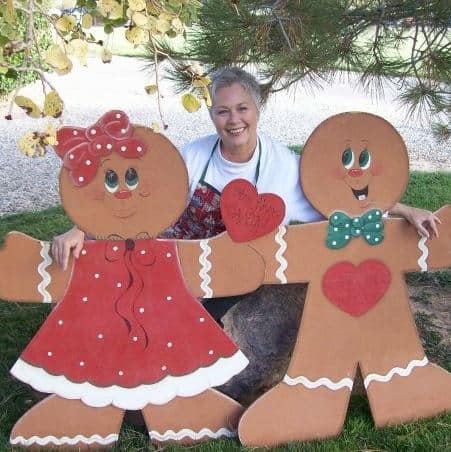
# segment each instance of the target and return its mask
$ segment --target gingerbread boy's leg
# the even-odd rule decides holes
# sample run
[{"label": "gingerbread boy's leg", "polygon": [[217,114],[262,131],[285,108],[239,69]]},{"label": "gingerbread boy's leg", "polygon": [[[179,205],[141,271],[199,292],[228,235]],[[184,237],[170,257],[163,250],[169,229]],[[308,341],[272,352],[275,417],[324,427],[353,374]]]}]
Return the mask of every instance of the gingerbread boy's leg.
[{"label": "gingerbread boy's leg", "polygon": [[110,447],[117,441],[124,413],[121,409],[111,406],[100,408],[95,408],[85,405],[82,401],[64,399],[53,394],[34,406],[19,419],[13,428],[10,437],[11,444],[20,446],[37,448],[41,447],[66,450],[70,449],[77,450],[81,449]]},{"label": "gingerbread boy's leg", "polygon": [[[421,345],[407,299],[402,295],[385,301],[375,308],[373,313],[368,313],[368,327],[363,326],[361,331],[366,331],[367,339],[364,341],[372,345],[363,351],[364,357],[361,361],[361,369],[373,416],[376,425],[381,426],[399,423],[415,419],[432,416],[451,409],[451,374],[445,370],[429,362]],[[379,325],[377,332],[371,325]],[[370,318],[377,315],[378,319]]]},{"label": "gingerbread boy's leg", "polygon": [[300,332],[287,373],[282,382],[254,402],[242,416],[239,427],[240,439],[245,446],[272,446],[293,441],[301,441],[335,436],[341,432],[346,413],[357,365],[357,356],[354,349],[356,341],[353,335],[354,330],[351,318],[320,296],[316,299],[308,298],[303,315]]},{"label": "gingerbread boy's leg", "polygon": [[142,411],[149,433],[151,441],[156,443],[173,442],[181,444],[190,444],[210,439],[235,437],[239,419],[244,409],[239,403],[213,389],[208,389],[200,394],[190,397],[177,397],[163,405],[147,405]]}]

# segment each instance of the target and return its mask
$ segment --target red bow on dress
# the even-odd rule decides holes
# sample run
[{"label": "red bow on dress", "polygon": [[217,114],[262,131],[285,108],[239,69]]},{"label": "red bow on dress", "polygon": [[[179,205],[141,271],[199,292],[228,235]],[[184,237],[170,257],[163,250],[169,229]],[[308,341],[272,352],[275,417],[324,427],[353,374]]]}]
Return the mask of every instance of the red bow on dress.
[{"label": "red bow on dress", "polygon": [[63,160],[63,166],[69,170],[70,178],[75,186],[82,187],[88,184],[95,176],[101,158],[110,155],[113,151],[126,158],[138,158],[146,152],[146,145],[141,141],[132,137],[134,129],[125,113],[116,109],[105,114],[94,125],[87,128],[63,127],[57,131],[57,144],[54,149]]}]

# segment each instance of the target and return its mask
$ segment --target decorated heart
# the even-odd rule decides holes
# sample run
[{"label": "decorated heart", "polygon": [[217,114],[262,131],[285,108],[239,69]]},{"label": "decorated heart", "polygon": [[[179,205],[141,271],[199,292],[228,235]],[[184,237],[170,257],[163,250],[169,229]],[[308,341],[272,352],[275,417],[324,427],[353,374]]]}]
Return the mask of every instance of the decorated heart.
[{"label": "decorated heart", "polygon": [[283,199],[276,195],[271,193],[258,194],[256,189],[249,181],[242,179],[237,179],[226,185],[221,195],[220,207],[224,223],[228,232],[233,240],[237,242],[243,242],[252,240],[265,235],[274,230],[282,221],[285,215],[285,205]]},{"label": "decorated heart", "polygon": [[356,266],[349,262],[341,262],[334,265],[327,270],[322,279],[322,285],[323,291],[326,296],[332,303],[345,312],[353,316],[358,317],[366,313],[377,304],[386,292],[390,285],[391,279],[391,274],[389,268],[382,262],[375,260],[367,260]]}]

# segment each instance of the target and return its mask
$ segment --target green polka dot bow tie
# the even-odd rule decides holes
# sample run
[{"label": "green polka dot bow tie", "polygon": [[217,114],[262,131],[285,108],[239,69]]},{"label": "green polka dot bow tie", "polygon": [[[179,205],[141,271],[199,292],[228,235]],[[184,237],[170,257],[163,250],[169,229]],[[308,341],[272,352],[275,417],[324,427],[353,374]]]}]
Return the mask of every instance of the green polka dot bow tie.
[{"label": "green polka dot bow tie", "polygon": [[350,241],[353,238],[361,236],[369,245],[378,245],[383,242],[384,238],[383,231],[384,227],[382,219],[382,212],[377,209],[372,209],[361,216],[352,218],[343,212],[337,211],[333,213],[329,219],[329,223],[327,231],[326,246],[332,249],[339,249],[345,247]]}]

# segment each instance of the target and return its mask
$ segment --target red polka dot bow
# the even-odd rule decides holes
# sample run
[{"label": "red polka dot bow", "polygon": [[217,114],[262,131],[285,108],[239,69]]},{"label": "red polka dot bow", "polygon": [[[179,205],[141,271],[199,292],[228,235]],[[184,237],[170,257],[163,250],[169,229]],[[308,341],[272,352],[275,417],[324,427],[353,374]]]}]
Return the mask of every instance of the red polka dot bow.
[{"label": "red polka dot bow", "polygon": [[69,170],[70,177],[75,186],[82,187],[90,183],[96,174],[101,158],[110,155],[113,151],[126,158],[138,158],[146,152],[146,145],[141,141],[132,137],[134,129],[125,113],[118,110],[113,110],[102,116],[94,125],[87,128],[65,127],[58,130],[57,137],[56,153],[63,159],[63,166]]}]

